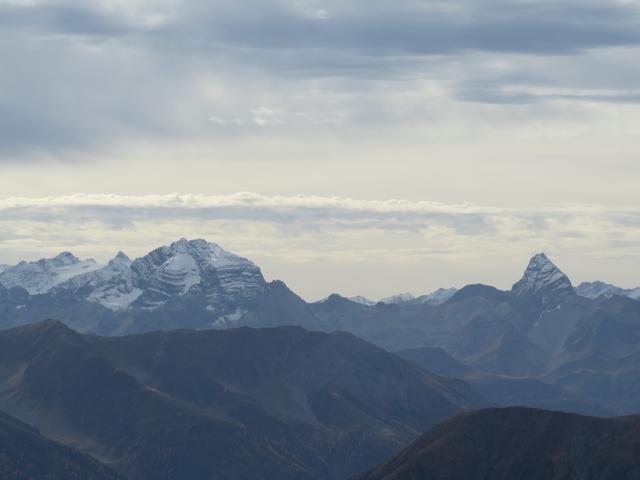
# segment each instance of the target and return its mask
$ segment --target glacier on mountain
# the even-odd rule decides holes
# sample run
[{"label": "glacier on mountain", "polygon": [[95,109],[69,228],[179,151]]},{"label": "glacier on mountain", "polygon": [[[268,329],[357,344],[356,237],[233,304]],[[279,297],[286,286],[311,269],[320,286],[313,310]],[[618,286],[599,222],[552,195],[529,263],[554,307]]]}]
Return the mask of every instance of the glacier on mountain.
[{"label": "glacier on mountain", "polygon": [[91,302],[98,303],[111,310],[118,311],[127,309],[141,294],[142,290],[136,287],[134,276],[130,269],[132,262],[123,252],[119,252],[106,266],[96,270],[78,275],[55,287],[54,293],[71,292]]},{"label": "glacier on mountain", "polygon": [[46,293],[54,287],[78,275],[98,269],[101,267],[92,259],[82,261],[69,252],[64,252],[53,258],[44,258],[34,262],[27,262],[23,261],[14,266],[9,266],[0,272],[0,282],[6,289],[18,286],[23,288],[33,295]]},{"label": "glacier on mountain", "polygon": [[225,302],[232,302],[239,299],[250,300],[257,297],[267,286],[258,267],[248,260],[226,251],[218,245],[201,240],[191,240],[182,239],[167,246],[159,248],[132,262],[122,251],[102,267],[92,260],[82,261],[66,251],[52,259],[44,259],[33,262],[22,262],[14,267],[9,267],[0,273],[0,283],[7,288],[18,286],[25,288],[31,295],[49,293],[56,295],[69,294],[87,301],[100,304],[111,311],[122,311],[134,307],[151,310],[161,307],[172,298],[191,295],[204,297],[207,304],[215,306]]}]

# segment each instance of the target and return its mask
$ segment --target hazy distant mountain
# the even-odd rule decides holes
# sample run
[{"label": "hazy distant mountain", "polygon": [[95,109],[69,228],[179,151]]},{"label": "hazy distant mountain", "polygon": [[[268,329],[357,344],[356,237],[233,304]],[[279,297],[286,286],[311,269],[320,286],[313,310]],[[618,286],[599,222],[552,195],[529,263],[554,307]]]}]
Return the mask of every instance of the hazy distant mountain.
[{"label": "hazy distant mountain", "polygon": [[0,274],[0,283],[6,287],[20,286],[25,288],[33,295],[23,302],[12,306],[18,309],[3,319],[5,328],[56,316],[78,330],[114,334],[176,328],[221,328],[233,326],[260,300],[267,294],[270,286],[265,281],[258,267],[248,260],[225,251],[217,245],[201,240],[188,241],[183,239],[168,246],[159,248],[133,261],[121,252],[104,267],[99,267],[91,260],[82,262],[70,254],[62,254],[52,260],[42,260],[28,264],[24,262]]},{"label": "hazy distant mountain", "polygon": [[102,269],[74,277],[56,287],[54,293],[69,291],[88,301],[98,303],[111,310],[141,309],[156,310],[176,298],[185,297],[205,303],[205,307],[212,312],[227,313],[223,305],[227,303],[235,304],[256,297],[267,287],[258,267],[251,262],[228,252],[216,245],[202,240],[189,241],[182,239],[166,247],[161,247],[132,262],[125,254],[120,253]]},{"label": "hazy distant mountain", "polygon": [[481,410],[460,415],[432,429],[412,445],[384,464],[367,474],[360,476],[358,480],[434,480],[438,479],[463,480],[481,478],[496,480],[563,480],[567,479],[630,480],[640,478],[640,417],[605,419],[523,408]]},{"label": "hazy distant mountain", "polygon": [[415,297],[410,293],[400,293],[381,299],[380,302],[387,304],[399,304],[415,300]]},{"label": "hazy distant mountain", "polygon": [[296,327],[195,331],[177,331],[125,337],[81,336],[58,322],[50,321],[0,332],[0,408],[37,427],[47,436],[61,439],[116,465],[128,478],[203,479],[341,479],[375,465],[417,437],[419,432],[458,412],[486,404],[465,383],[432,375],[400,358],[346,333],[312,333]]},{"label": "hazy distant mountain", "polygon": [[577,286],[575,290],[578,295],[588,298],[594,299],[602,297],[609,298],[615,295],[625,296],[636,300],[640,299],[640,287],[633,289],[623,289],[619,287],[599,281],[593,282],[584,282]]},{"label": "hazy distant mountain", "polygon": [[487,400],[497,405],[504,406],[521,406],[601,416],[610,416],[614,414],[613,410],[589,402],[553,383],[547,383],[537,378],[521,378],[485,373],[457,361],[440,348],[424,347],[395,352],[400,356],[410,361],[424,369],[446,377],[462,379]]},{"label": "hazy distant mountain", "polygon": [[0,478],[6,480],[115,480],[124,478],[92,458],[79,452],[45,438],[35,429],[5,414],[0,411]]},{"label": "hazy distant mountain", "polygon": [[409,293],[404,293],[391,296],[380,300],[380,302],[391,305],[398,304],[404,304],[408,303],[438,305],[450,299],[458,290],[454,288],[449,288],[447,289],[441,288],[428,294],[416,297]]},{"label": "hazy distant mountain", "polygon": [[142,294],[142,290],[138,288],[135,276],[131,269],[132,261],[124,253],[120,252],[115,258],[109,261],[107,265],[101,268],[77,275],[52,288],[54,294],[64,294],[68,292],[75,294],[78,298],[97,303],[111,310],[123,310],[127,308]]},{"label": "hazy distant mountain", "polygon": [[17,265],[13,266],[4,266],[0,271],[0,283],[7,288],[18,286],[23,288],[31,294],[40,294],[48,291],[55,286],[77,275],[100,268],[94,260],[88,260],[82,261],[69,252],[63,252],[55,257],[48,259],[42,259],[35,262],[21,262]]},{"label": "hazy distant mountain", "polygon": [[451,298],[458,290],[455,288],[441,288],[431,293],[420,296],[415,299],[415,302],[420,303],[434,305],[439,305],[445,302]]},{"label": "hazy distant mountain", "polygon": [[[611,403],[618,414],[633,411],[637,403],[634,396],[624,397],[623,381],[633,381],[631,367],[610,367],[612,361],[632,366],[632,356],[640,351],[640,330],[640,302],[620,296],[588,298],[577,294],[567,276],[544,254],[535,255],[529,262],[521,278],[509,292],[485,285],[469,285],[459,290],[449,289],[398,303],[372,303],[361,299],[348,299],[335,294],[320,302],[307,303],[280,281],[266,282],[255,264],[203,240],[188,241],[183,239],[133,261],[121,253],[104,267],[81,273],[59,283],[61,275],[55,276],[54,286],[44,293],[32,295],[18,285],[0,290],[0,325],[7,328],[48,318],[58,318],[78,331],[114,335],[186,328],[197,329],[294,325],[317,331],[346,331],[392,351],[422,348],[439,348],[456,361],[484,374],[497,377],[534,378],[532,382],[521,381],[515,390],[525,393],[531,387],[532,397],[555,402],[553,388],[560,397],[567,393],[568,403],[560,399],[559,405],[575,405],[574,400],[608,411]],[[494,379],[487,383],[498,392],[505,383]],[[77,261],[63,254],[61,264],[77,265]],[[586,392],[598,391],[593,401]],[[42,268],[38,267],[36,278],[42,277]],[[13,272],[8,278],[23,278]],[[21,271],[37,268],[23,266]]]},{"label": "hazy distant mountain", "polygon": [[356,296],[352,297],[349,297],[349,301],[350,300],[356,303],[364,305],[371,306],[375,305],[377,302],[371,300],[365,297],[361,296]]},{"label": "hazy distant mountain", "polygon": [[[378,302],[369,299],[363,296],[359,296],[349,297],[348,300],[363,305],[370,306],[374,306],[378,303],[383,303],[388,305],[409,304],[423,304],[438,305],[445,302],[457,292],[457,289],[453,288],[446,289],[442,288],[428,294],[416,297],[409,293],[404,293],[391,296],[382,299]],[[315,303],[322,303],[328,300],[331,297],[327,297]]]},{"label": "hazy distant mountain", "polygon": [[[587,299],[574,293],[569,279],[544,255],[537,255],[531,261],[512,291],[501,291],[485,285],[470,285],[457,292],[445,303],[437,306],[408,303],[396,305],[356,306],[339,298],[314,308],[320,324],[351,332],[391,350],[413,350],[414,360],[425,368],[444,374],[462,377],[490,400],[502,405],[526,405],[586,413],[609,414],[613,412],[624,414],[640,411],[640,364],[635,361],[640,355],[640,302],[617,296],[607,299]],[[422,364],[416,359],[424,355]]]}]

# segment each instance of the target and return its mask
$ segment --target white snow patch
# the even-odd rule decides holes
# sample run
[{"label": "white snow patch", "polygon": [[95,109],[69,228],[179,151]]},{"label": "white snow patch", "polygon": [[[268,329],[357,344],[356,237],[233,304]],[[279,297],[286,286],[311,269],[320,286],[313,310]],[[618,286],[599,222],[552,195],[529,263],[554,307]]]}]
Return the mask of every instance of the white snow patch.
[{"label": "white snow patch", "polygon": [[363,296],[355,296],[348,299],[351,301],[362,305],[371,306],[372,306],[376,304],[376,302],[369,299]]},{"label": "white snow patch", "polygon": [[200,270],[196,261],[192,256],[187,253],[182,252],[178,252],[165,263],[162,267],[162,272],[169,275],[171,279],[175,280],[177,285],[182,285],[182,294],[186,294],[193,286],[199,284],[201,281]]},{"label": "white snow patch", "polygon": [[233,313],[221,316],[216,319],[212,322],[212,327],[217,328],[225,327],[232,324],[237,323],[247,312],[238,307]]},{"label": "white snow patch", "polygon": [[384,298],[380,301],[386,304],[398,304],[407,302],[416,299],[411,293],[401,293],[388,297]]},{"label": "white snow patch", "polygon": [[96,302],[111,310],[120,311],[126,310],[134,301],[138,299],[143,292],[138,288],[134,288],[129,291],[123,291],[116,289],[95,292],[87,297],[87,301]]}]

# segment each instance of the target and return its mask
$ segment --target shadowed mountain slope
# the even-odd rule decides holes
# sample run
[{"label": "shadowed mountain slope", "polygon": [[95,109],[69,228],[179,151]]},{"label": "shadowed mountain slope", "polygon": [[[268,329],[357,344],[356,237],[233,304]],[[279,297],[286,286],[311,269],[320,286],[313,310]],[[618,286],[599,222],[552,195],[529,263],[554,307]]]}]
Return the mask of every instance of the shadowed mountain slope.
[{"label": "shadowed mountain slope", "polygon": [[371,472],[356,478],[362,480],[465,480],[470,479],[517,480],[630,480],[640,478],[640,417],[625,417],[606,419],[524,408],[509,408],[483,410],[460,415],[437,426],[395,457]]},{"label": "shadowed mountain slope", "polygon": [[443,349],[424,347],[420,348],[394,352],[398,355],[410,361],[424,369],[446,377],[461,378],[490,402],[500,406],[519,406],[578,413],[586,415],[613,416],[615,412],[603,406],[586,401],[555,384],[545,382],[538,378],[524,377],[520,378],[486,373],[460,363],[448,355]]},{"label": "shadowed mountain slope", "polygon": [[4,480],[122,480],[121,476],[95,460],[70,448],[47,439],[36,430],[0,411],[0,477]]},{"label": "shadowed mountain slope", "polygon": [[349,334],[309,332],[298,327],[162,332],[126,337],[97,337],[78,334],[58,322],[49,321],[0,332],[0,408],[40,429],[47,436],[64,441],[116,464],[128,478],[205,479],[213,478],[238,479],[339,479],[368,468],[414,440],[422,430],[459,412],[486,404],[465,383],[429,374],[402,359]]}]

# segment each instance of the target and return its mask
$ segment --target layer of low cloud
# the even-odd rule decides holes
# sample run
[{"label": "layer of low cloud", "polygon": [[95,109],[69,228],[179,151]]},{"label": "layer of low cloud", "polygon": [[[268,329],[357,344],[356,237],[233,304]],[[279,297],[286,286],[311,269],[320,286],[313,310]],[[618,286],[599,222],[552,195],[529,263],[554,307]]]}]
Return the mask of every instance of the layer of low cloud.
[{"label": "layer of low cloud", "polygon": [[[223,196],[177,195],[120,196],[116,195],[76,195],[42,198],[7,198],[0,200],[0,263],[11,263],[21,259],[35,259],[69,249],[79,255],[105,261],[121,249],[134,257],[182,237],[207,239],[254,260],[264,268],[269,277],[283,279],[308,298],[316,298],[336,290],[348,294],[362,293],[377,296],[402,290],[423,293],[433,288],[482,281],[508,288],[531,254],[544,250],[563,265],[569,265],[578,277],[615,280],[629,286],[640,282],[634,275],[640,262],[640,210],[637,206],[613,208],[589,205],[561,205],[544,209],[498,208],[466,204],[458,205],[400,200],[360,200],[345,198],[310,196],[266,196],[250,193]],[[383,271],[394,272],[384,281]],[[363,272],[377,272],[372,278]]]}]

